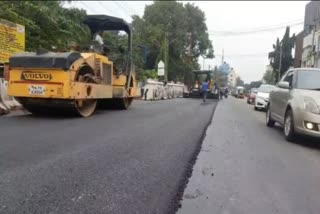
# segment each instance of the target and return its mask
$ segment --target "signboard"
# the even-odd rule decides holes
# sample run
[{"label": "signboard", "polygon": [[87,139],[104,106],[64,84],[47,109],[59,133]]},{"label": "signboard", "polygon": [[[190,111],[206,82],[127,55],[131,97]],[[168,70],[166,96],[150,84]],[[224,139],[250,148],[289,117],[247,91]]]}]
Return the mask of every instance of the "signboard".
[{"label": "signboard", "polygon": [[157,72],[158,70],[158,76],[164,76],[165,74],[164,66],[165,68],[164,63],[165,62],[161,61],[158,63]]},{"label": "signboard", "polygon": [[0,19],[0,63],[8,63],[11,55],[25,51],[25,27],[22,25],[16,24],[3,19]]}]

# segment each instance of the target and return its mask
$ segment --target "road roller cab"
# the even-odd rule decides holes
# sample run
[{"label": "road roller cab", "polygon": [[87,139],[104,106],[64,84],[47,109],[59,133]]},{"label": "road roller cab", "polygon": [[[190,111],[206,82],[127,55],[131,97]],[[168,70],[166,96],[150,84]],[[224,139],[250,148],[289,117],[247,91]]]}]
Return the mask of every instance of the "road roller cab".
[{"label": "road roller cab", "polygon": [[208,98],[215,98],[218,96],[214,94],[214,90],[212,82],[212,78],[213,72],[212,70],[195,70],[193,71],[192,71],[194,75],[194,82],[191,88],[190,92],[189,97],[200,98],[202,97],[202,85],[203,81],[209,81],[209,89]]},{"label": "road roller cab", "polygon": [[74,51],[58,53],[42,50],[36,52],[16,54],[10,58],[8,94],[17,98],[26,109],[33,113],[74,113],[86,117],[91,115],[97,107],[106,108],[128,109],[134,97],[137,93],[135,77],[132,73],[132,32],[128,23],[121,19],[114,17],[102,15],[88,15],[84,22],[91,29],[92,35],[99,31],[125,31],[128,36],[128,44],[127,55],[117,61],[118,65],[117,70],[115,64],[107,54],[98,51],[94,48],[90,49],[94,51],[80,52]]}]

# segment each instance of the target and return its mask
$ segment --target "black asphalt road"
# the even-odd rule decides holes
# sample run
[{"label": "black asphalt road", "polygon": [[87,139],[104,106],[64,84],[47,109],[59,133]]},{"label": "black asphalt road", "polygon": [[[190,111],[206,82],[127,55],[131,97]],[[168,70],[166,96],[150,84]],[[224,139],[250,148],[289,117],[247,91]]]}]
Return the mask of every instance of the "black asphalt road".
[{"label": "black asphalt road", "polygon": [[91,213],[144,214],[169,213],[174,211],[176,195],[179,188],[183,182],[188,163],[196,151],[202,133],[209,121],[216,103],[212,101],[203,104],[201,100],[187,99],[177,99],[165,101],[151,102],[136,101],[130,110],[124,111],[108,111],[100,112],[89,118],[46,118],[27,116],[0,117],[0,213],[25,214],[87,214]]},{"label": "black asphalt road", "polygon": [[320,214],[320,139],[300,137],[295,143],[289,143],[284,139],[283,130],[279,125],[272,129],[265,126],[265,112],[253,110],[253,106],[246,104],[245,100],[231,98],[219,102],[212,123],[208,128],[206,137],[203,142],[202,149],[197,159],[192,176],[185,191],[182,207],[177,214]]}]

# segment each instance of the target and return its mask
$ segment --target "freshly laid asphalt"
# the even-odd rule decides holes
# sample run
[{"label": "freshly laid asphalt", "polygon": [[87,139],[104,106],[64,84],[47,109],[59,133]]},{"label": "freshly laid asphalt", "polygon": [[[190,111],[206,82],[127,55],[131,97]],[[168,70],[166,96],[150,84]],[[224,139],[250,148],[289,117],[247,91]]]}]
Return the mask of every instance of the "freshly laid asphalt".
[{"label": "freshly laid asphalt", "polygon": [[320,214],[320,139],[301,137],[294,143],[285,142],[282,128],[278,125],[272,129],[265,126],[265,112],[253,110],[253,106],[246,104],[245,100],[231,98],[220,101],[217,107],[211,124],[208,129],[190,179],[184,193],[181,209],[176,214]]},{"label": "freshly laid asphalt", "polygon": [[203,133],[210,120],[216,104],[215,100],[203,103],[198,99],[177,99],[152,102],[136,101],[128,111],[101,111],[88,118],[68,118],[36,117],[28,115],[18,115],[0,118],[0,213],[11,214],[29,213],[36,214],[92,214],[106,213],[129,214],[157,214],[174,213],[177,206],[177,200],[186,178],[190,164],[200,147],[200,141]]}]

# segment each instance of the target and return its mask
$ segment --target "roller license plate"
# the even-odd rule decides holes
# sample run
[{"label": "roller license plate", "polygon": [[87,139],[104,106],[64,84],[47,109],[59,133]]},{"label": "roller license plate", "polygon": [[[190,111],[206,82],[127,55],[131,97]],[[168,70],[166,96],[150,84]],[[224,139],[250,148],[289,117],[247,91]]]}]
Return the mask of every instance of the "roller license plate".
[{"label": "roller license plate", "polygon": [[44,87],[46,86],[38,85],[30,85],[29,88],[29,94],[32,95],[45,95],[46,88]]}]

